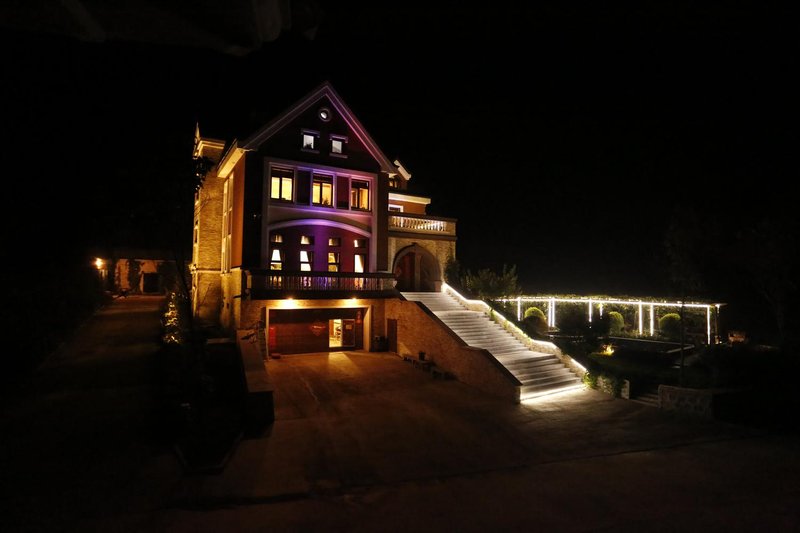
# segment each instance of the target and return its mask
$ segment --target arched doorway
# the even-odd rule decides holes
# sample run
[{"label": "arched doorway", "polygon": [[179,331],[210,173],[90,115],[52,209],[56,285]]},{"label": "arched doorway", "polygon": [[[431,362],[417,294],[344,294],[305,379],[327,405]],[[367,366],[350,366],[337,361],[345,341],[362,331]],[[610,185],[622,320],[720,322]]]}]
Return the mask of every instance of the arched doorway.
[{"label": "arched doorway", "polygon": [[400,250],[395,257],[393,271],[397,280],[396,288],[400,291],[418,291],[431,292],[439,290],[441,286],[441,271],[438,261],[427,249],[415,244]]}]

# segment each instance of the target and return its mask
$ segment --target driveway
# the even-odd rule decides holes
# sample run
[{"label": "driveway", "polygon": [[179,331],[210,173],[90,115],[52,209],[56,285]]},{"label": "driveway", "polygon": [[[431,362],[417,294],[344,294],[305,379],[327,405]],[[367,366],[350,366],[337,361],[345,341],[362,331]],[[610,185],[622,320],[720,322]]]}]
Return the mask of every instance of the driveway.
[{"label": "driveway", "polygon": [[714,422],[685,419],[592,391],[581,391],[515,406],[489,397],[457,381],[441,381],[390,354],[357,352],[288,356],[266,365],[275,387],[276,421],[268,435],[240,442],[224,472],[213,476],[184,476],[171,449],[156,435],[152,379],[158,327],[157,300],[118,300],[91,320],[75,339],[41,369],[31,389],[3,410],[3,529],[17,530],[214,531],[306,531],[555,530],[559,531],[796,530],[800,525],[796,503],[800,495],[798,439]]}]

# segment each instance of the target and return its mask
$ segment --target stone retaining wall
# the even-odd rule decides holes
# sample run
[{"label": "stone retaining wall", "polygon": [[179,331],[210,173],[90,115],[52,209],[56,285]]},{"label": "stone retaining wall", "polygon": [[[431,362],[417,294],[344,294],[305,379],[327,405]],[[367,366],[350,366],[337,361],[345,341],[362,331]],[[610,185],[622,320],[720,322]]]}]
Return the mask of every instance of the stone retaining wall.
[{"label": "stone retaining wall", "polygon": [[518,402],[520,397],[520,382],[486,350],[467,345],[433,314],[426,311],[418,302],[391,299],[386,301],[385,312],[386,318],[396,319],[398,324],[398,354],[416,357],[420,351],[425,352],[427,358],[462,382],[495,396]]},{"label": "stone retaining wall", "polygon": [[709,419],[713,417],[713,399],[715,394],[715,390],[703,389],[694,389],[663,385],[659,385],[659,396],[661,409],[665,411],[673,411]]}]

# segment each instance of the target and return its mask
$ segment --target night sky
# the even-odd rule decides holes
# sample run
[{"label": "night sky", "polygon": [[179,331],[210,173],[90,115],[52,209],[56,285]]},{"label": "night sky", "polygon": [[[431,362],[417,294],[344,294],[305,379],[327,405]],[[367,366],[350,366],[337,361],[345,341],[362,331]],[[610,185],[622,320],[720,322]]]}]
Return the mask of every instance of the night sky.
[{"label": "night sky", "polygon": [[[291,31],[244,57],[225,54],[199,46],[164,46],[124,40],[90,43],[67,37],[2,25],[4,159],[11,164],[5,183],[8,243],[32,245],[43,255],[69,254],[93,245],[161,246],[167,234],[185,234],[188,247],[191,225],[164,227],[175,202],[168,182],[188,167],[195,120],[207,134],[247,135],[325,80],[330,80],[390,159],[398,158],[412,174],[411,192],[432,196],[431,213],[459,219],[458,258],[470,269],[516,264],[525,292],[601,292],[630,295],[669,291],[662,240],[676,205],[688,205],[723,223],[785,208],[791,201],[787,191],[797,169],[790,157],[797,149],[796,35],[785,13],[762,13],[744,3],[682,9],[657,5],[620,8],[584,7],[454,7],[455,3],[423,10],[409,6],[349,8],[339,1],[325,7],[313,40]],[[23,208],[21,217],[10,214],[9,203]]]}]

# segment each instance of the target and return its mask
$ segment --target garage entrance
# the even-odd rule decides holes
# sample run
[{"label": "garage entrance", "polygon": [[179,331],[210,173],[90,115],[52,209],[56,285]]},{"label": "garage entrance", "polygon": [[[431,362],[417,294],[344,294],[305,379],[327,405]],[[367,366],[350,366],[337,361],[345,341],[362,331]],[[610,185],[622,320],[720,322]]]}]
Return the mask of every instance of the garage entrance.
[{"label": "garage entrance", "polygon": [[334,351],[344,349],[364,349],[364,318],[367,308],[326,308],[321,309],[269,310],[269,329],[268,340],[270,353],[292,354]]}]

